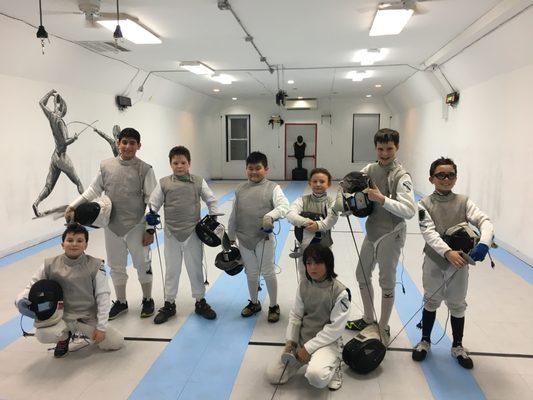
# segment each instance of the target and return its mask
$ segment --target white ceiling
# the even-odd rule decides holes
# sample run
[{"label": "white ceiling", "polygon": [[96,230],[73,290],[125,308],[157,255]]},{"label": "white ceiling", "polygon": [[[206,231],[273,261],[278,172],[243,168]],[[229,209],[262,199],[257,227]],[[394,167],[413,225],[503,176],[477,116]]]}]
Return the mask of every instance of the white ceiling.
[{"label": "white ceiling", "polygon": [[[409,64],[416,67],[497,4],[500,0],[425,0],[421,6],[426,12],[414,16],[399,36],[368,37],[368,33],[379,0],[230,0],[230,4],[254,39],[258,47],[272,65],[284,66],[285,70],[279,72],[280,85],[286,89],[290,96],[319,97],[363,97],[367,94],[381,96],[416,71],[407,65],[394,67],[366,67],[374,71],[374,76],[362,82],[353,82],[344,76],[351,69],[334,67],[358,66],[352,59],[356,50],[367,48],[386,48],[389,56],[379,64]],[[256,71],[239,71],[227,72],[237,80],[231,85],[220,85],[204,77],[187,72],[158,74],[202,93],[213,95],[213,88],[220,88],[219,97],[257,98],[275,93],[278,88],[278,74],[256,70],[266,68],[250,44],[244,41],[244,33],[230,12],[218,10],[217,0],[121,0],[121,12],[134,16],[160,36],[163,42],[159,45],[137,45],[126,41],[121,44],[132,52],[111,55],[148,71],[174,69],[179,61],[201,60],[216,70],[252,69]],[[48,32],[73,40],[111,40],[113,34],[106,30],[85,27],[82,15],[44,15],[44,24]],[[37,1],[24,1],[0,0],[0,11],[36,25],[39,21]],[[78,11],[78,0],[42,0],[44,11]],[[101,12],[114,12],[115,0],[102,0]],[[289,79],[296,80],[292,87],[285,82]],[[382,88],[374,88],[375,83],[383,84]],[[324,69],[307,69],[314,67],[332,67]]]}]

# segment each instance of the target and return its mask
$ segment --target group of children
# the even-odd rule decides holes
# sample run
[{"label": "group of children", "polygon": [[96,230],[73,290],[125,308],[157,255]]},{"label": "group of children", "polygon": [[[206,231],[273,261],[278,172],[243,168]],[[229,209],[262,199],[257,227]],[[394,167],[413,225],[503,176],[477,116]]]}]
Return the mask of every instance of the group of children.
[{"label": "group of children", "polygon": [[[372,186],[365,191],[374,208],[366,223],[366,233],[356,271],[364,312],[360,319],[349,321],[351,292],[335,278],[331,231],[343,209],[337,200],[328,196],[327,191],[331,184],[331,174],[324,168],[313,168],[309,178],[310,194],[303,196],[290,205],[279,185],[267,179],[268,161],[263,153],[251,152],[246,161],[247,181],[237,186],[227,231],[231,243],[238,245],[245,268],[250,301],[241,311],[242,317],[250,317],[262,310],[257,294],[260,277],[264,277],[269,297],[268,322],[274,323],[280,320],[274,259],[275,243],[272,232],[275,221],[285,218],[299,230],[298,245],[291,256],[297,259],[299,282],[286,333],[286,344],[281,358],[267,368],[267,378],[274,384],[284,383],[307,363],[306,378],[316,387],[340,388],[342,381],[341,369],[342,335],[344,329],[359,330],[377,322],[382,340],[387,346],[390,336],[389,320],[393,308],[396,279],[396,266],[406,239],[406,220],[416,216],[417,210],[411,178],[395,158],[400,145],[398,131],[381,128],[374,137],[377,159],[362,170],[371,178]],[[17,305],[23,314],[30,315],[28,295],[31,285],[40,279],[58,280],[64,291],[64,324],[37,329],[37,338],[44,343],[56,342],[55,357],[67,355],[69,339],[75,330],[83,332],[103,349],[114,350],[123,346],[123,336],[106,322],[128,311],[126,293],[128,252],[131,256],[143,293],[141,319],[155,314],[149,246],[154,240],[155,229],[145,221],[145,214],[164,209],[165,265],[164,305],[158,310],[153,322],[160,325],[175,315],[179,278],[183,260],[189,276],[197,314],[209,320],[216,318],[216,313],[206,301],[202,266],[203,246],[194,229],[200,219],[201,199],[206,203],[211,215],[218,215],[216,198],[204,179],[190,173],[191,159],[189,151],[183,145],[172,148],[168,156],[172,173],[157,182],[152,167],[135,156],[141,146],[140,133],[127,127],[117,137],[119,156],[103,161],[93,183],[64,211],[67,222],[73,221],[76,207],[105,193],[111,199],[112,209],[109,224],[104,229],[107,258],[116,297],[111,306],[103,262],[85,254],[88,238],[86,228],[75,224],[68,225],[63,237],[64,254],[46,261],[17,300]],[[484,260],[493,236],[492,222],[466,197],[452,192],[457,178],[457,167],[450,158],[440,158],[431,165],[429,179],[436,190],[417,204],[420,228],[426,243],[423,267],[424,302],[422,339],[413,350],[412,359],[422,362],[430,348],[430,336],[437,309],[444,299],[450,311],[453,336],[452,354],[464,368],[472,368],[473,364],[462,344],[468,275],[468,266],[460,251],[452,250],[442,239],[443,233],[452,226],[464,222],[475,225],[481,232],[481,239],[469,255],[476,261]],[[379,264],[379,282],[381,289],[381,313],[378,321],[373,302],[372,271]],[[283,362],[292,354],[295,362]]]}]

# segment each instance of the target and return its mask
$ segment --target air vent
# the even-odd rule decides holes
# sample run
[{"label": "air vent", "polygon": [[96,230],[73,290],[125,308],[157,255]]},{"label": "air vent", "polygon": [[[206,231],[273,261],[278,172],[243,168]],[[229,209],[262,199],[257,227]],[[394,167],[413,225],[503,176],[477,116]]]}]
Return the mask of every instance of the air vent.
[{"label": "air vent", "polygon": [[114,42],[98,41],[77,41],[76,43],[88,49],[99,53],[110,52],[130,52],[130,50],[117,44],[116,46]]},{"label": "air vent", "polygon": [[305,98],[299,99],[289,98],[285,100],[285,108],[288,110],[308,110],[317,109],[318,107],[318,103],[316,98]]}]

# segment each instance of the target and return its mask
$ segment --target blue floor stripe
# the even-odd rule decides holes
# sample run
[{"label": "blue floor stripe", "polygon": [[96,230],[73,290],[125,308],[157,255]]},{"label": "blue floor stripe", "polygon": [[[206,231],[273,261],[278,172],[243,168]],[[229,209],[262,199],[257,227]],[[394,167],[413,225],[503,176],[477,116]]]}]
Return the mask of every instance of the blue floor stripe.
[{"label": "blue floor stripe", "polygon": [[[450,356],[451,342],[445,335],[438,345],[432,345],[431,350],[425,361],[420,364],[430,389],[436,400],[475,399],[485,399],[484,395],[471,372],[466,370],[459,366],[456,360]],[[395,301],[396,309],[404,325],[422,305],[423,298],[421,294],[406,269],[399,263],[397,269],[397,282],[402,281],[401,270],[404,268],[403,281],[406,292],[405,296],[400,287],[396,286]],[[416,328],[416,324],[421,318],[421,310],[418,316],[411,320],[405,329],[412,346],[416,345],[421,337],[421,331]],[[440,338],[444,331],[437,319],[432,332],[432,339]],[[366,233],[365,226],[365,219],[360,218],[359,222],[364,233]],[[391,329],[391,339],[397,334],[397,330]]]},{"label": "blue floor stripe", "polygon": [[[172,340],[154,363],[131,395],[129,399],[189,399],[216,400],[229,398],[251,336],[258,317],[244,318],[240,316],[241,309],[246,300],[248,291],[245,274],[241,273],[234,278],[222,273],[207,293],[208,302],[217,310],[218,318],[214,321],[207,321],[193,314],[188,318]],[[283,190],[290,203],[301,195],[307,184],[306,182],[292,182]],[[282,219],[279,233],[277,237],[276,260],[279,258],[290,229],[288,222]],[[266,294],[266,289],[259,293],[262,300]]]},{"label": "blue floor stripe", "polygon": [[[17,316],[0,325],[0,350],[7,346],[20,337],[22,334],[19,323],[20,316]],[[24,258],[35,254],[50,247],[59,246],[61,243],[61,237],[57,237],[27,249],[21,251],[9,256],[2,258],[0,262],[9,257],[12,261],[5,264],[0,263],[0,267],[4,266]],[[233,199],[235,191],[231,190],[218,199],[218,206],[220,207],[225,203]],[[33,327],[33,321],[27,317],[23,319],[24,328],[26,331]],[[159,262],[159,260],[155,261],[154,257],[157,257],[156,253],[156,244],[155,241],[150,247],[153,252],[152,255],[152,263]],[[161,247],[164,243],[164,235],[162,230],[157,233],[158,240]],[[206,215],[208,211],[208,207],[204,207],[201,211],[202,216]],[[128,254],[128,265],[131,265],[131,256]],[[106,265],[107,272],[109,273],[109,267]],[[28,322],[28,327],[25,326]]]}]

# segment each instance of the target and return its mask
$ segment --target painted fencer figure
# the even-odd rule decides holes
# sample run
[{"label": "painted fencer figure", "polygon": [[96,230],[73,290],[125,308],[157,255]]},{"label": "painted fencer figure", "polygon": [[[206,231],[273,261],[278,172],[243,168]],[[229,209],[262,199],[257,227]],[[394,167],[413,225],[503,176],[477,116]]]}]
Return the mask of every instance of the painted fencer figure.
[{"label": "painted fencer figure", "polygon": [[[331,247],[333,243],[331,235],[331,230],[338,220],[338,215],[332,209],[336,200],[328,196],[327,190],[331,184],[331,174],[326,168],[316,168],[310,171],[309,185],[311,189],[312,193],[299,198],[292,203],[286,217],[289,222],[297,228],[303,228],[302,236],[298,246],[298,252],[290,256],[296,257],[299,280],[305,279],[305,267],[302,260],[302,253],[309,244],[314,243],[320,243],[325,246]],[[294,230],[296,235],[297,229]]]},{"label": "painted fencer figure", "polygon": [[[45,185],[32,206],[35,216],[38,217],[42,215],[38,208],[40,203],[49,196],[56,184],[61,172],[63,172],[76,186],[79,193],[83,193],[84,189],[82,184],[69,157],[66,153],[68,146],[78,139],[79,133],[69,138],[67,126],[63,119],[67,111],[67,106],[65,101],[55,89],[51,89],[40,101],[39,104],[42,110],[49,121],[55,143],[55,149],[52,155],[48,173]],[[49,98],[53,98],[53,110],[48,107]]]},{"label": "painted fencer figure", "polygon": [[118,141],[118,136],[121,130],[119,125],[114,125],[112,131],[113,138],[107,135],[102,131],[96,128],[93,128],[94,132],[96,133],[109,143],[112,150],[114,157],[117,157],[119,154],[119,150],[117,145]]},{"label": "painted fencer figure", "polygon": [[[154,320],[155,325],[163,323],[176,314],[176,307],[175,300],[177,296],[182,265],[184,261],[190,281],[192,295],[195,300],[195,313],[207,319],[216,319],[216,313],[205,300],[205,289],[203,273],[203,245],[195,231],[195,227],[201,218],[201,199],[205,202],[211,215],[218,215],[217,200],[212,191],[201,176],[190,174],[191,156],[189,150],[183,146],[176,146],[169,151],[169,160],[172,174],[161,179],[151,195],[149,205],[150,212],[157,212],[163,205],[165,217],[165,241],[164,252],[166,269],[165,274],[165,293],[164,305],[158,312]],[[155,231],[150,230],[153,236]]]},{"label": "painted fencer figure", "polygon": [[414,361],[423,361],[430,349],[432,329],[435,321],[437,309],[444,300],[450,312],[453,338],[451,353],[461,366],[467,369],[473,368],[473,363],[462,343],[465,320],[466,298],[468,283],[469,267],[467,262],[460,251],[455,251],[443,240],[443,236],[448,229],[462,223],[472,224],[480,230],[480,240],[470,253],[470,257],[475,261],[483,261],[488,252],[494,233],[493,225],[489,219],[467,196],[454,193],[452,190],[457,181],[457,166],[451,159],[442,157],[431,163],[429,180],[435,187],[435,191],[418,203],[420,229],[425,241],[423,268],[424,306],[422,320],[422,339],[413,350],[412,357]]},{"label": "painted fencer figure", "polygon": [[289,203],[279,185],[267,179],[268,167],[268,161],[266,155],[260,152],[253,152],[246,158],[246,173],[248,181],[238,186],[235,191],[235,198],[228,225],[228,235],[232,243],[237,239],[239,248],[245,267],[250,298],[249,303],[243,309],[241,313],[242,317],[249,317],[261,311],[261,305],[258,299],[258,286],[261,274],[264,277],[269,295],[270,305],[268,313],[268,321],[273,323],[279,321],[280,309],[277,300],[277,280],[274,263],[275,249],[275,240],[272,233],[274,226],[274,221],[285,217],[289,207]]},{"label": "painted fencer figure", "polygon": [[373,308],[374,293],[372,283],[372,272],[377,263],[379,267],[379,282],[382,292],[381,311],[378,323],[382,339],[387,346],[390,336],[390,330],[388,323],[393,309],[396,280],[396,268],[406,237],[406,219],[412,218],[416,213],[413,186],[410,175],[406,172],[396,159],[396,154],[399,149],[399,133],[394,130],[385,128],[379,130],[374,137],[374,142],[378,161],[367,165],[361,172],[367,173],[374,184],[373,188],[368,189],[368,197],[374,204],[373,212],[366,220],[366,235],[361,248],[360,260],[357,267],[356,274],[364,308],[364,314],[362,318],[354,321],[349,321],[346,327],[353,330],[362,330],[374,321]]},{"label": "painted fencer figure", "polygon": [[65,213],[65,217],[68,222],[73,217],[74,211],[79,204],[89,202],[98,197],[104,192],[111,199],[112,209],[109,224],[104,229],[106,253],[117,300],[113,302],[109,316],[110,321],[128,310],[128,304],[126,298],[126,284],[129,276],[126,271],[128,251],[131,256],[143,294],[141,318],[150,317],[154,312],[154,302],[151,295],[152,289],[152,275],[149,245],[153,239],[151,235],[146,232],[146,225],[144,219],[150,196],[157,183],[152,167],[137,157],[136,153],[141,147],[141,138],[139,132],[132,128],[124,128],[118,136],[118,146],[120,154],[117,158],[107,159],[101,162],[99,171],[88,189],[70,204]]},{"label": "painted fencer figure", "polygon": [[58,358],[68,355],[69,343],[72,336],[76,331],[80,331],[96,344],[102,350],[118,350],[125,344],[122,334],[108,325],[108,317],[110,306],[110,291],[103,260],[85,254],[89,236],[86,228],[76,223],[68,225],[62,236],[62,246],[64,253],[58,256],[45,259],[44,263],[33,276],[23,292],[17,297],[16,304],[22,314],[36,319],[36,315],[29,308],[30,304],[29,295],[31,286],[42,279],[50,279],[58,283],[62,289],[64,308],[62,318],[53,325],[40,327],[37,320],[35,336],[40,343],[57,343],[53,355]]},{"label": "painted fencer figure", "polygon": [[321,389],[328,386],[330,390],[338,390],[342,384],[341,357],[343,345],[342,334],[350,313],[351,297],[349,290],[337,280],[334,270],[334,256],[329,248],[320,244],[310,244],[303,253],[303,260],[306,270],[306,278],[301,281],[297,290],[295,300],[289,315],[289,321],[286,332],[286,344],[281,357],[268,366],[266,373],[268,381],[273,384],[285,384],[302,366],[307,365],[305,376],[311,385]]}]

